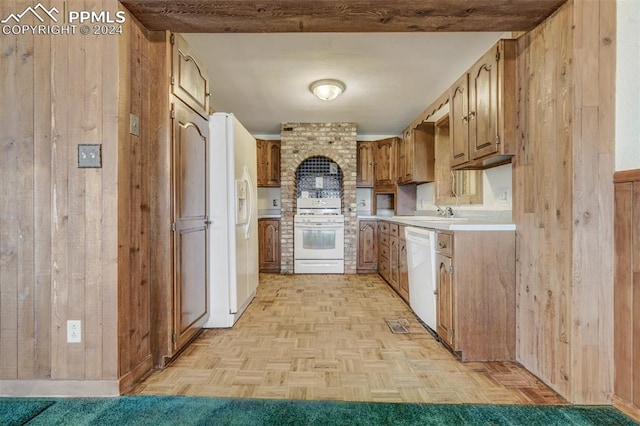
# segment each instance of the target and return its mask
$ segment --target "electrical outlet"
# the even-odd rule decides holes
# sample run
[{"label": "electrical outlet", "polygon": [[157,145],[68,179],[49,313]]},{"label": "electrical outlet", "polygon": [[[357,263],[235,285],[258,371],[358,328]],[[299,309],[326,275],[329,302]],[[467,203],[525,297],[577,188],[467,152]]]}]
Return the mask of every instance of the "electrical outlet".
[{"label": "electrical outlet", "polygon": [[81,343],[81,320],[67,320],[67,343]]},{"label": "electrical outlet", "polygon": [[78,168],[101,168],[101,144],[78,144]]},{"label": "electrical outlet", "polygon": [[511,199],[511,191],[507,188],[502,188],[499,190],[498,197],[498,201],[502,202],[503,203],[509,203]]},{"label": "electrical outlet", "polygon": [[278,201],[277,199],[273,199],[272,202],[273,207],[277,207],[278,205]]}]

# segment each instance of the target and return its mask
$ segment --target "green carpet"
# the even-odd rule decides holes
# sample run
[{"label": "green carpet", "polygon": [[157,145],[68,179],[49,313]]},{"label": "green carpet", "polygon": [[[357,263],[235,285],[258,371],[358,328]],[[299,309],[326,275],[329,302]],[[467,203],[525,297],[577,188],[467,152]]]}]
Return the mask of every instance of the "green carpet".
[{"label": "green carpet", "polygon": [[104,398],[0,398],[0,425],[154,425],[332,425],[525,425],[529,426],[574,425],[639,425],[615,409],[608,406],[528,406],[362,403],[337,402],[177,397],[136,396],[132,397]]}]

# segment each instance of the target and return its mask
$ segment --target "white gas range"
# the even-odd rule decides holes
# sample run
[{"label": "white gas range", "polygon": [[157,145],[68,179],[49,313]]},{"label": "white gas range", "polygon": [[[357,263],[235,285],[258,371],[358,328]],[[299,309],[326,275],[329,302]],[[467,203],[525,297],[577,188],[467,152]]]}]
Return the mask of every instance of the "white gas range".
[{"label": "white gas range", "polygon": [[320,274],[327,273],[344,273],[344,217],[341,213],[341,198],[298,198],[297,203],[297,209],[294,218],[294,273]]}]

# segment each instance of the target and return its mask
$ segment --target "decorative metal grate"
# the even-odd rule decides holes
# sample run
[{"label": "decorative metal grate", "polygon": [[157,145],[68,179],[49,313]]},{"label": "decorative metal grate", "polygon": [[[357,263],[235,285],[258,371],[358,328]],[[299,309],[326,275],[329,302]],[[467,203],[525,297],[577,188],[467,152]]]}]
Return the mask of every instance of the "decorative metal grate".
[{"label": "decorative metal grate", "polygon": [[296,172],[297,194],[297,198],[342,198],[342,172],[338,164],[326,157],[320,156],[315,156],[307,159],[300,164]]}]

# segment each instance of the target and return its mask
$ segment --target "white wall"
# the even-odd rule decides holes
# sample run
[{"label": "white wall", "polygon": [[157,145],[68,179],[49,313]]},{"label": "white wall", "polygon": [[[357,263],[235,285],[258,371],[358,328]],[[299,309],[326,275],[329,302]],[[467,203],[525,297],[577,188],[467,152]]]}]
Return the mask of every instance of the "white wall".
[{"label": "white wall", "polygon": [[616,99],[616,123],[615,170],[622,170],[636,169],[640,168],[640,38],[639,32],[640,20],[640,2],[636,0],[617,0],[617,22]]},{"label": "white wall", "polygon": [[358,215],[368,215],[372,214],[372,200],[373,188],[357,188],[356,198],[357,200],[357,211]]},{"label": "white wall", "polygon": [[[479,205],[459,205],[458,208],[465,210],[486,210],[497,211],[512,210],[512,164],[505,165],[485,170],[483,173],[483,204]],[[427,183],[418,186],[416,202],[416,210],[421,211],[429,211],[437,209],[434,204],[435,198],[435,183]],[[507,200],[503,199],[505,192]]]},{"label": "white wall", "polygon": [[[259,187],[258,190],[258,206],[259,214],[280,214],[280,202],[281,196],[279,187],[274,188],[268,187]],[[274,200],[276,200],[276,206],[272,205]]]}]

